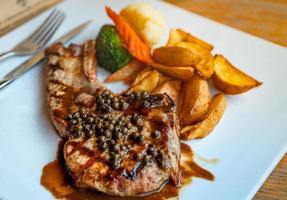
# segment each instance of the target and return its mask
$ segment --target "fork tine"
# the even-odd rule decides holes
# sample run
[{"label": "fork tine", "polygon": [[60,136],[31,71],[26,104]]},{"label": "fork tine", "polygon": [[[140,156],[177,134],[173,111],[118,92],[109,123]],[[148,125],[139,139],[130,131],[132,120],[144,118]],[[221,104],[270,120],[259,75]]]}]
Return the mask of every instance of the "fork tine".
[{"label": "fork tine", "polygon": [[62,13],[61,11],[57,11],[55,15],[49,20],[49,23],[48,23],[36,34],[32,40],[32,42],[37,43],[41,40],[42,36],[43,38],[47,32],[55,23],[58,18],[61,14]]},{"label": "fork tine", "polygon": [[54,34],[55,32],[59,27],[62,23],[65,18],[65,14],[61,14],[55,23],[48,31],[41,40],[40,42],[39,40],[39,45],[44,46]]},{"label": "fork tine", "polygon": [[53,10],[50,14],[41,25],[41,26],[36,29],[27,39],[26,37],[26,40],[30,40],[33,41],[41,31],[45,29],[45,28],[55,16],[58,12],[58,10],[54,9],[56,10]]}]

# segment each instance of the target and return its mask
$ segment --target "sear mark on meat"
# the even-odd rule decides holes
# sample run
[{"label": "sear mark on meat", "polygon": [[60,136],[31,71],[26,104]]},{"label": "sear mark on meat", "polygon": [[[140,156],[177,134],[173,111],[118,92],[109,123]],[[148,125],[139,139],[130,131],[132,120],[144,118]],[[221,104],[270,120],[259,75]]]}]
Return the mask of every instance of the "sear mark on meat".
[{"label": "sear mark on meat", "polygon": [[102,85],[96,77],[95,56],[95,43],[92,39],[81,45],[70,45],[67,49],[61,44],[54,44],[46,50],[47,88],[47,101],[50,117],[53,124],[61,137],[65,139],[63,151],[66,167],[77,188],[82,189],[97,190],[111,195],[128,196],[143,195],[159,189],[170,180],[176,185],[181,185],[180,165],[180,146],[178,134],[178,120],[174,111],[175,104],[168,95],[157,94],[153,95],[146,92],[140,93],[132,93],[114,94]]}]

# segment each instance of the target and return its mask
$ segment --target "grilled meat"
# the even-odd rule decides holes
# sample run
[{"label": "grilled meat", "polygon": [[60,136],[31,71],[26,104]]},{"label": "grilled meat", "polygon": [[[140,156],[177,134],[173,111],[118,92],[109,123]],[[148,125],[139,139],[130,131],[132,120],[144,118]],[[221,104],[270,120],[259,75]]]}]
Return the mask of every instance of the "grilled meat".
[{"label": "grilled meat", "polygon": [[115,94],[110,91],[97,80],[95,66],[95,42],[91,40],[81,45],[70,45],[67,49],[61,44],[55,44],[46,50],[47,66],[47,96],[48,108],[51,120],[60,136],[66,139],[63,151],[66,167],[76,186],[80,189],[87,189],[100,191],[111,195],[126,196],[140,195],[159,190],[164,184],[170,180],[176,185],[180,185],[181,181],[179,161],[180,161],[180,146],[178,134],[178,120],[175,114],[174,102],[166,95],[159,94],[152,95],[145,92],[141,93],[133,93]]}]

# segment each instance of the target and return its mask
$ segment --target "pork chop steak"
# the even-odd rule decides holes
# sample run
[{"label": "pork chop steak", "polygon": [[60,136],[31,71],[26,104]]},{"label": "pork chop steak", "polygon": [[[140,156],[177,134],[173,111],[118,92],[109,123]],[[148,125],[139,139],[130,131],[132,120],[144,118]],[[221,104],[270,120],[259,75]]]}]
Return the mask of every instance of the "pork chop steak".
[{"label": "pork chop steak", "polygon": [[176,115],[174,102],[165,94],[152,95],[145,92],[141,93],[136,92],[120,94],[114,94],[99,82],[96,77],[95,56],[95,43],[92,39],[81,45],[70,45],[67,49],[61,44],[55,44],[46,50],[47,88],[47,103],[51,120],[61,137],[65,139],[65,144],[63,148],[63,152],[66,168],[73,180],[76,187],[80,189],[87,189],[100,191],[111,195],[126,196],[142,195],[158,190],[170,180],[176,185],[181,185],[180,163],[180,147],[178,127],[178,120]]}]

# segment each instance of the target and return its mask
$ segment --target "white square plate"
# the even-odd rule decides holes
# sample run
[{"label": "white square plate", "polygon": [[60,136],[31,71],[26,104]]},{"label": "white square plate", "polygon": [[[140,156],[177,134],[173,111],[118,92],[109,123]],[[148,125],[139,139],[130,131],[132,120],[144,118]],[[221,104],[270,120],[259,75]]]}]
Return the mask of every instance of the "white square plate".
[{"label": "white square plate", "polygon": [[[214,52],[223,54],[236,66],[264,82],[262,86],[242,95],[234,96],[228,96],[228,106],[223,118],[212,134],[201,140],[189,142],[196,153],[206,158],[216,158],[220,160],[217,165],[205,163],[199,163],[215,174],[217,180],[210,182],[195,178],[191,184],[183,188],[180,195],[180,199],[187,200],[191,199],[236,200],[251,199],[275,166],[286,152],[287,142],[287,91],[286,87],[287,65],[287,49],[241,32],[162,2],[147,0],[166,16],[168,26],[182,28],[209,42],[215,46]],[[4,200],[35,199],[53,199],[50,193],[40,185],[42,167],[55,158],[57,146],[59,139],[48,118],[45,107],[44,90],[43,63],[24,75],[9,86],[0,91],[0,199]],[[68,0],[56,6],[67,13],[67,17],[60,29],[52,40],[83,22],[92,18],[94,22],[83,32],[78,36],[74,38],[73,42],[80,42],[90,38],[95,38],[101,26],[106,23],[111,23],[104,12],[104,6],[109,5],[114,9],[118,11],[129,3],[135,1],[127,0],[116,1],[108,0],[104,1],[86,0]],[[10,48],[26,36],[50,13],[46,12],[0,39],[0,52]],[[27,58],[16,57],[0,63],[0,74],[2,75]],[[114,90],[123,89],[121,84],[115,84],[110,86]],[[99,75],[101,80],[108,74],[101,69]]]}]

